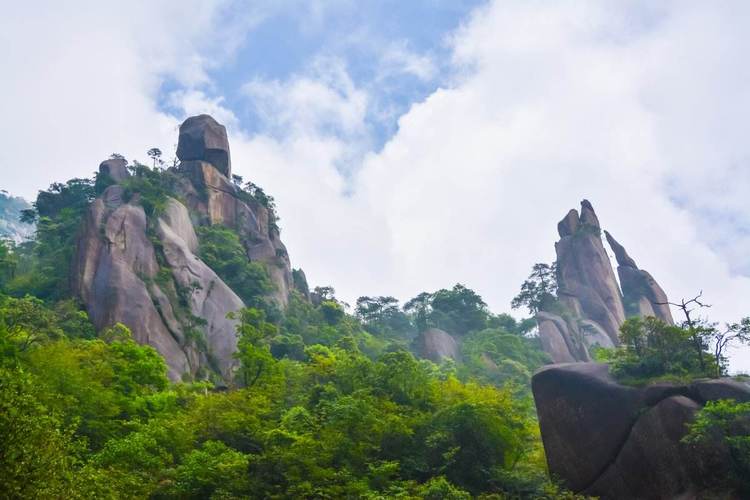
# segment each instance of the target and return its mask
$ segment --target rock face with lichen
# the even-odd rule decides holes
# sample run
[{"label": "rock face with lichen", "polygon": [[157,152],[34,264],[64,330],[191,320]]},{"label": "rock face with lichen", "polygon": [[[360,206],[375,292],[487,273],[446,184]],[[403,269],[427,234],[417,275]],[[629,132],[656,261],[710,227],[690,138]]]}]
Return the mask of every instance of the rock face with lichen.
[{"label": "rock face with lichen", "polygon": [[153,346],[165,357],[171,379],[204,377],[212,373],[229,382],[236,365],[234,355],[237,345],[235,322],[226,315],[244,307],[242,300],[199,256],[199,240],[196,227],[220,224],[235,231],[245,250],[249,261],[262,262],[273,285],[271,297],[281,309],[286,306],[292,283],[292,273],[286,249],[280,239],[273,206],[258,199],[231,181],[231,161],[225,128],[207,114],[186,119],[181,126],[177,154],[181,163],[169,170],[174,182],[172,195],[163,201],[159,211],[147,216],[137,189],[130,186],[131,176],[124,160],[117,158],[101,162],[100,175],[110,184],[92,204],[80,230],[72,273],[74,291],[85,305],[95,326],[100,330],[120,322],[129,327],[136,341]]},{"label": "rock face with lichen", "polygon": [[619,328],[628,316],[655,316],[669,323],[673,323],[668,306],[661,304],[667,301],[666,294],[649,273],[638,268],[635,262],[612,236],[605,231],[608,243],[614,252],[618,263],[619,285],[602,240],[600,222],[590,202],[582,200],[580,212],[571,209],[558,225],[559,240],[556,244],[558,289],[557,300],[536,315],[541,343],[554,362],[591,361],[590,350],[593,346],[612,347],[619,344],[618,336]]},{"label": "rock face with lichen", "polygon": [[729,451],[718,445],[710,451],[691,448],[680,441],[687,432],[686,425],[693,420],[697,411],[708,401],[731,399],[741,402],[750,401],[750,384],[732,379],[700,380],[686,385],[660,384],[637,388],[620,385],[609,375],[608,365],[592,363],[556,364],[543,368],[532,377],[532,389],[539,419],[540,429],[550,473],[561,480],[563,485],[572,491],[604,499],[628,499],[697,498],[702,485],[710,483],[713,477],[721,477],[729,472]]}]

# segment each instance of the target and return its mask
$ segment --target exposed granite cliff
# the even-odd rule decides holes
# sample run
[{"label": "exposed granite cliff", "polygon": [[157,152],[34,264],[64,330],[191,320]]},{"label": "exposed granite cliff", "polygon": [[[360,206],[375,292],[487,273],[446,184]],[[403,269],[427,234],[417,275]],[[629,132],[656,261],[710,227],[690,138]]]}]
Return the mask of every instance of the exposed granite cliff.
[{"label": "exposed granite cliff", "polygon": [[666,301],[666,294],[648,273],[638,268],[622,246],[607,232],[607,239],[614,252],[618,262],[619,285],[602,240],[600,222],[590,202],[582,200],[580,213],[572,209],[558,224],[559,240],[556,244],[558,289],[555,303],[538,312],[536,317],[542,346],[554,362],[591,361],[589,350],[594,345],[609,347],[617,345],[619,328],[627,317],[632,315],[655,316],[671,324],[672,318],[668,307],[657,303]]},{"label": "exposed granite cliff", "polygon": [[225,128],[207,114],[186,119],[180,128],[178,156],[182,161],[173,172],[177,181],[172,197],[167,199],[159,212],[147,217],[138,192],[129,185],[130,174],[123,159],[110,159],[101,164],[100,173],[111,185],[92,203],[79,234],[72,275],[72,288],[85,305],[95,326],[100,330],[119,322],[129,327],[136,341],[154,346],[165,357],[171,378],[200,377],[212,371],[229,382],[236,364],[233,354],[237,344],[234,321],[227,318],[227,314],[244,307],[243,302],[197,254],[199,242],[195,227],[218,224],[231,228],[239,235],[249,260],[263,263],[274,286],[273,298],[281,308],[285,307],[292,282],[292,274],[286,249],[280,240],[273,210],[230,181],[231,163]]},{"label": "exposed granite cliff", "polygon": [[710,453],[711,460],[707,460],[705,450],[692,449],[680,441],[687,431],[686,424],[692,421],[696,413],[706,402],[721,399],[734,399],[739,402],[750,401],[750,385],[733,379],[702,380],[686,385],[661,384],[638,388],[620,385],[609,375],[608,365],[592,363],[557,364],[543,368],[532,377],[532,387],[550,473],[561,480],[565,486],[573,491],[606,499],[641,499],[696,498],[696,493],[715,478],[728,473],[728,451],[719,446]]}]

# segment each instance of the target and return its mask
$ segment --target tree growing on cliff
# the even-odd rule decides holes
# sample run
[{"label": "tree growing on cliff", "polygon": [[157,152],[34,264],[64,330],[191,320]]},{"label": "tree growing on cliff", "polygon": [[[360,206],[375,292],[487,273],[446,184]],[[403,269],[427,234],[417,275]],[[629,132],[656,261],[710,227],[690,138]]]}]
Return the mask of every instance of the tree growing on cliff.
[{"label": "tree growing on cliff", "polygon": [[520,293],[514,297],[511,303],[511,307],[515,310],[525,305],[534,314],[556,300],[556,295],[558,287],[557,278],[557,268],[556,263],[549,264],[543,263],[537,263],[532,266],[532,271],[527,279],[522,283]]},{"label": "tree growing on cliff", "polygon": [[147,151],[147,155],[152,159],[153,163],[153,168],[156,168],[157,164],[161,167],[165,162],[161,159],[162,151],[158,148],[152,148]]}]

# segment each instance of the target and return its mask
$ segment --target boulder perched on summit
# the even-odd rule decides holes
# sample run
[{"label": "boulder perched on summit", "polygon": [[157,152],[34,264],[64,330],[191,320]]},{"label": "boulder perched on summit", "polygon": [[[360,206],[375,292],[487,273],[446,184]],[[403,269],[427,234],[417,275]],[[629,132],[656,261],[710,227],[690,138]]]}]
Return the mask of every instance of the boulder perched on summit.
[{"label": "boulder perched on summit", "polygon": [[211,164],[227,177],[231,177],[231,160],[226,128],[209,115],[203,114],[187,118],[180,127],[177,152],[177,156],[182,162],[194,160],[203,161]]},{"label": "boulder perched on summit", "polygon": [[100,163],[99,170],[100,175],[108,176],[113,182],[117,183],[121,182],[131,175],[130,174],[127,168],[127,161],[123,158],[110,158]]},{"label": "boulder perched on summit", "polygon": [[232,383],[237,363],[235,352],[237,348],[236,321],[230,314],[245,307],[240,290],[232,289],[201,255],[201,239],[211,226],[218,226],[234,234],[248,262],[261,263],[270,283],[262,298],[286,308],[292,283],[291,262],[281,239],[273,204],[264,196],[245,190],[231,179],[229,149],[225,128],[207,114],[186,119],[180,128],[178,155],[183,161],[176,167],[155,170],[150,174],[169,179],[169,187],[157,194],[139,191],[143,173],[136,171],[131,175],[123,158],[114,158],[101,162],[100,171],[109,185],[91,204],[78,233],[71,282],[72,290],[85,306],[98,331],[120,323],[130,328],[134,340],[154,347],[165,358],[169,376],[173,381],[207,378]]}]

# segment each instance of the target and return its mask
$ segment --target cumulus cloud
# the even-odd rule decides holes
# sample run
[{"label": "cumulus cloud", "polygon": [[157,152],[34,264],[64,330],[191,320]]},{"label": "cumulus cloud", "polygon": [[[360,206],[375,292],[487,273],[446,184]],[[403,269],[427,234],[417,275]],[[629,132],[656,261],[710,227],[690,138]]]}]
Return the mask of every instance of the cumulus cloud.
[{"label": "cumulus cloud", "polygon": [[[745,297],[750,294],[750,279],[736,271],[742,267],[743,229],[749,219],[748,208],[740,202],[748,174],[743,162],[750,151],[740,132],[749,110],[741,86],[729,82],[743,76],[732,63],[715,63],[713,59],[730,53],[738,61],[745,47],[738,15],[699,3],[653,12],[633,4],[605,3],[496,2],[477,12],[453,39],[454,63],[458,71],[454,85],[438,90],[401,117],[398,131],[380,152],[367,155],[355,181],[354,194],[348,197],[308,179],[307,194],[286,195],[292,173],[267,177],[270,190],[281,193],[286,232],[294,255],[316,281],[333,282],[348,301],[363,293],[394,294],[403,298],[460,281],[478,290],[496,310],[504,310],[533,262],[552,260],[556,221],[583,198],[592,200],[606,228],[624,243],[641,266],[651,271],[674,298],[690,296],[702,288],[714,304],[710,315],[717,320],[734,320],[747,313]],[[749,355],[735,355],[735,368],[750,369]],[[303,152],[293,171],[303,172],[310,168]],[[337,139],[318,134],[309,136],[323,143]],[[274,140],[266,137],[249,141],[253,145]],[[316,169],[327,160],[319,156]]]},{"label": "cumulus cloud", "polygon": [[[215,53],[202,51],[202,38],[213,32],[210,18],[193,30],[187,22],[147,49],[132,40],[133,25],[83,20],[61,27],[40,18],[38,26],[15,27],[13,20],[0,20],[3,45],[29,41],[24,53],[0,53],[4,66],[14,68],[13,77],[0,80],[0,97],[18,125],[0,152],[0,168],[17,176],[17,163],[29,167],[10,187],[25,194],[41,180],[88,174],[98,158],[115,150],[127,152],[174,142],[176,118],[159,111],[155,104],[158,75],[168,74],[186,87],[171,94],[170,104],[184,113],[212,112],[229,124],[235,172],[261,185],[278,199],[284,238],[296,266],[303,266],[314,284],[333,284],[347,302],[365,293],[406,297],[461,282],[479,291],[496,311],[504,311],[533,262],[553,260],[556,222],[583,198],[591,199],[605,227],[626,246],[640,266],[650,271],[674,299],[704,290],[713,320],[735,320],[747,314],[750,206],[745,203],[750,182],[750,145],[743,136],[750,110],[749,70],[742,65],[750,40],[743,25],[750,6],[740,3],[675,2],[653,6],[648,2],[549,2],[495,1],[481,8],[450,38],[452,80],[401,115],[395,133],[380,151],[367,149],[374,90],[355,83],[337,59],[321,56],[309,69],[286,80],[253,80],[245,88],[265,125],[257,135],[243,133],[241,116],[224,102],[205,75]],[[395,54],[392,59],[416,75],[430,73],[428,62]],[[750,370],[750,353],[735,352],[733,368]],[[358,160],[357,169],[341,170],[340,162]],[[26,33],[50,30],[49,41]],[[149,16],[142,16],[139,25],[147,29]]]},{"label": "cumulus cloud", "polygon": [[101,161],[114,151],[132,158],[142,157],[149,147],[156,146],[172,152],[178,121],[157,107],[158,92],[165,81],[173,81],[187,89],[208,83],[208,70],[231,56],[246,32],[262,16],[263,9],[246,9],[228,18],[229,2],[169,1],[161,2],[38,2],[19,4],[5,10],[0,19],[0,66],[5,70],[0,85],[0,102],[4,115],[0,161],[4,188],[31,198],[50,182],[91,175]]}]

